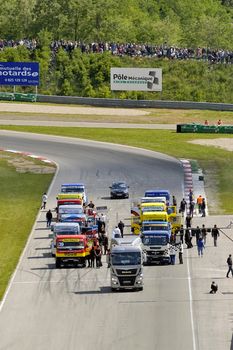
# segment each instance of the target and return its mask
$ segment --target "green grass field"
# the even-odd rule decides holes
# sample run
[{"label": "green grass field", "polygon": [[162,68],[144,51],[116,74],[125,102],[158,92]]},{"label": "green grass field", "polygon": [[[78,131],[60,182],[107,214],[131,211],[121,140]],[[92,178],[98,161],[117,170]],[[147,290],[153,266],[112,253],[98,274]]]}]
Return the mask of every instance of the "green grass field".
[{"label": "green grass field", "polygon": [[[41,204],[41,197],[43,192],[47,190],[54,174],[37,174],[29,172],[23,173],[16,171],[16,167],[13,165],[8,163],[8,161],[19,164],[24,162],[25,158],[19,155],[12,155],[7,152],[0,152],[0,191],[1,195],[0,208],[0,225],[1,229],[0,248],[0,299],[2,297],[8,282],[15,268],[21,253],[24,247],[32,227]],[[38,164],[41,162],[35,161],[37,162],[29,161],[33,164]]]},{"label": "green grass field", "polygon": [[[58,113],[57,110],[60,106],[68,108],[67,105],[54,105],[41,103],[40,105],[44,106],[55,107],[56,110],[52,113],[42,113],[20,112],[20,104],[17,112],[8,112],[0,111],[0,119],[8,119],[10,125],[10,120],[40,120],[57,121],[88,122],[97,122],[126,123],[149,124],[167,124],[190,123],[194,122],[197,123],[203,123],[207,118],[210,124],[216,124],[220,118],[225,124],[233,124],[233,112],[219,111],[193,110],[149,109],[140,109],[150,114],[144,115],[133,115],[129,116],[124,114],[120,115],[111,115],[77,114],[66,114]],[[69,105],[69,108],[75,108],[78,112],[78,108],[91,108],[87,106]],[[103,109],[96,107],[92,107],[94,109]]]}]

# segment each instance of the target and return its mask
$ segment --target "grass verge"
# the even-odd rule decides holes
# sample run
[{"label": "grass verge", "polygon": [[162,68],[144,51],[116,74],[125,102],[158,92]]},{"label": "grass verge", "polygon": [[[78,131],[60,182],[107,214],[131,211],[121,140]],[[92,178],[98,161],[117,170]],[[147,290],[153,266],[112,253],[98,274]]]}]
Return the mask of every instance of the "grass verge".
[{"label": "grass verge", "polygon": [[[127,113],[120,115],[116,113],[116,115],[112,114],[106,114],[107,108],[96,107],[88,107],[90,114],[78,114],[78,107],[84,108],[88,106],[76,106],[77,114],[69,114],[68,112],[65,114],[59,113],[59,105],[53,106],[54,110],[53,113],[46,113],[20,112],[20,104],[17,112],[12,112],[0,111],[0,119],[8,119],[10,124],[10,120],[25,120],[36,121],[40,120],[53,121],[76,122],[97,122],[104,123],[104,122],[119,123],[154,124],[167,124],[190,123],[194,122],[202,124],[207,119],[210,124],[216,124],[220,118],[224,124],[233,124],[233,113],[225,111],[188,110],[170,109],[140,109],[140,111],[150,113],[145,115],[127,115]],[[93,113],[93,109],[98,110],[104,110],[106,113],[95,115]],[[67,105],[64,107],[68,108],[71,107]],[[38,105],[38,111],[41,109]],[[119,111],[116,107],[115,111]],[[111,110],[114,110],[112,107]]]},{"label": "grass verge", "polygon": [[[43,168],[43,164],[38,161],[30,161],[32,167],[30,171],[28,162],[25,157],[18,155],[11,155],[7,152],[0,152],[0,191],[1,195],[0,208],[0,225],[1,229],[0,248],[0,299],[1,299],[10,278],[17,264],[20,255],[24,247],[32,227],[41,204],[41,196],[43,192],[47,190],[54,174],[41,173],[39,174],[31,172],[34,166]],[[26,161],[27,167],[22,166]]]}]

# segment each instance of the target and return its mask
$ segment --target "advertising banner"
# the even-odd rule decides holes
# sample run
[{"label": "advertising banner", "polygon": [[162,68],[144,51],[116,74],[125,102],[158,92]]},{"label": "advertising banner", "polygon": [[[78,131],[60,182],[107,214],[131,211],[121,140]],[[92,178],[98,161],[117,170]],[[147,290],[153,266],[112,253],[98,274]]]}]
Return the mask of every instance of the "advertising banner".
[{"label": "advertising banner", "polygon": [[39,84],[39,63],[37,62],[0,62],[0,85],[11,85],[34,86],[38,86]]},{"label": "advertising banner", "polygon": [[111,84],[111,90],[138,91],[162,91],[162,69],[158,68],[111,68],[111,76],[110,80]]}]

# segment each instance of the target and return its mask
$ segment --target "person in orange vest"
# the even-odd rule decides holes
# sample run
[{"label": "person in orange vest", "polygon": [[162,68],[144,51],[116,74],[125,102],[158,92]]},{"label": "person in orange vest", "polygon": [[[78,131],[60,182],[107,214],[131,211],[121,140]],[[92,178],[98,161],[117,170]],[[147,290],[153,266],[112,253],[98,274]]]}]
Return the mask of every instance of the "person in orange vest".
[{"label": "person in orange vest", "polygon": [[200,194],[198,198],[197,197],[197,202],[199,213],[200,215],[202,211],[201,208],[202,210],[201,206],[202,207],[203,198]]}]

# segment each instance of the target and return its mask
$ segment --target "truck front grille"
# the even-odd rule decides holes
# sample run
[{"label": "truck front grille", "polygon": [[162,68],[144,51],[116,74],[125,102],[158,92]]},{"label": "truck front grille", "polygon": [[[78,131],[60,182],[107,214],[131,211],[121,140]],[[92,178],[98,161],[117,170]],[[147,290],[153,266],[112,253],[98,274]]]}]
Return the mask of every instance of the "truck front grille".
[{"label": "truck front grille", "polygon": [[134,276],[135,277],[130,276],[126,276],[124,277],[119,277],[119,281],[121,286],[134,286],[136,277]]},{"label": "truck front grille", "polygon": [[126,269],[128,270],[120,269],[116,269],[117,276],[118,275],[122,276],[126,276],[126,277],[131,275],[135,275],[137,273],[137,269]]}]

